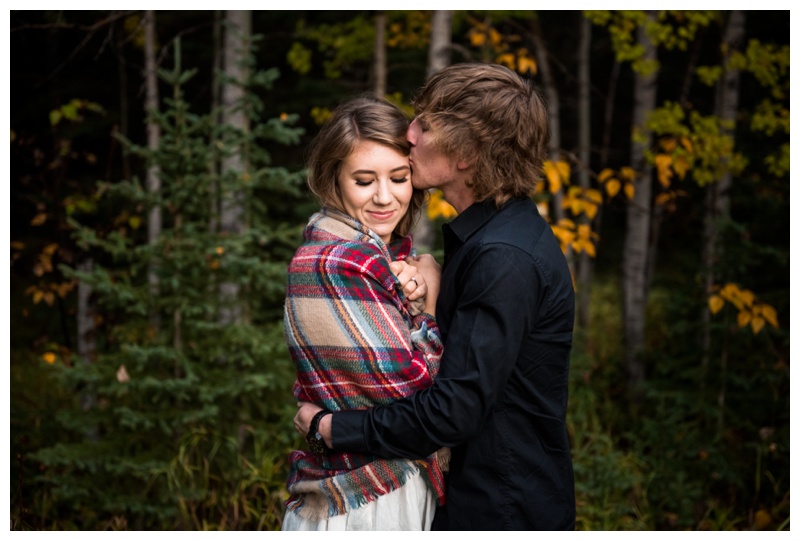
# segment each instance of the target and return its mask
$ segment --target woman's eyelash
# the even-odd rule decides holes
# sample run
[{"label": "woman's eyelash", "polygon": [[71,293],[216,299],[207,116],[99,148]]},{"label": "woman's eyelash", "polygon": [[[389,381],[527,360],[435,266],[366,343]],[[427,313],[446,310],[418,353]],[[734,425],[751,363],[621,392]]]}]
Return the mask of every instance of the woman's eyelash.
[{"label": "woman's eyelash", "polygon": [[[359,186],[367,186],[371,184],[375,180],[363,180],[355,179],[355,183]],[[409,177],[405,176],[401,178],[391,178],[390,180],[395,183],[403,183],[407,181]]]}]

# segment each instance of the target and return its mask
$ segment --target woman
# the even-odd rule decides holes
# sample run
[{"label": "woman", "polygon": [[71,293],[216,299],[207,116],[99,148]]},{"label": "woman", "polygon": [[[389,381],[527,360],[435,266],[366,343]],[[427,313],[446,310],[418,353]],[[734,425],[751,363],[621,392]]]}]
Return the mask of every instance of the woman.
[{"label": "woman", "polygon": [[[408,119],[390,103],[361,97],[339,107],[312,143],[309,161],[308,184],[323,206],[310,220],[304,232],[305,241],[289,264],[284,333],[298,374],[292,392],[299,401],[314,402],[329,411],[366,408],[396,400],[432,384],[442,352],[442,341],[433,315],[438,291],[438,269],[425,270],[427,281],[413,259],[412,241],[408,235],[424,201],[424,193],[411,186],[406,134]],[[293,451],[290,456],[289,497],[283,530],[429,530],[436,505],[444,501],[443,473],[436,455],[417,461],[329,451],[322,442],[314,439],[315,428],[308,432],[311,451]]]}]

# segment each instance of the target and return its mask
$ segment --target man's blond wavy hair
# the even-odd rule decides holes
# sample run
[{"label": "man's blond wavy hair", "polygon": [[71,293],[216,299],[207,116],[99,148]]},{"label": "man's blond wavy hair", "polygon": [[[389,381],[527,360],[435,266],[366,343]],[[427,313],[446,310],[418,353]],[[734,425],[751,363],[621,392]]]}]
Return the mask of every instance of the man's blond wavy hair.
[{"label": "man's blond wavy hair", "polygon": [[432,128],[433,145],[440,151],[458,160],[466,161],[473,166],[474,174],[470,183],[476,202],[492,198],[499,207],[511,197],[529,197],[543,177],[543,165],[549,141],[548,117],[545,104],[532,83],[504,66],[490,64],[454,64],[434,74],[418,92],[413,102],[416,116],[423,128]]}]

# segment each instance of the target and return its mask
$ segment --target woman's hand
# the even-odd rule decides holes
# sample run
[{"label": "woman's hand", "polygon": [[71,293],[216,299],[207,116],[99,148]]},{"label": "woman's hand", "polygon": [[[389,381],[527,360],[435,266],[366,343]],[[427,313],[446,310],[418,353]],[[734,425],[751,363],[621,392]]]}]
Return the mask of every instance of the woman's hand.
[{"label": "woman's hand", "polygon": [[425,297],[425,311],[431,315],[435,315],[436,300],[439,294],[441,277],[441,267],[429,253],[418,256],[409,257],[404,261],[397,261],[390,263],[390,268],[397,277],[408,299],[412,301]]},{"label": "woman's hand", "polygon": [[428,287],[424,277],[415,266],[409,264],[408,260],[402,261],[398,260],[390,263],[390,270],[395,274],[406,297],[410,302],[425,297],[428,292]]}]

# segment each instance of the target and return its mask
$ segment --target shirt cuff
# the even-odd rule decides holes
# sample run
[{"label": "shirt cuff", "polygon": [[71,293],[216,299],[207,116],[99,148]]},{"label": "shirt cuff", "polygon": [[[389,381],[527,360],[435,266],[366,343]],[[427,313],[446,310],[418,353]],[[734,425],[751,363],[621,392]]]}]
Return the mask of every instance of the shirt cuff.
[{"label": "shirt cuff", "polygon": [[331,421],[331,440],[333,449],[338,451],[359,452],[365,453],[369,451],[367,447],[363,432],[364,421],[367,415],[367,410],[351,410],[345,411],[334,412]]}]

